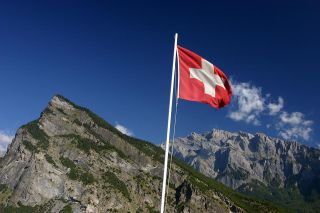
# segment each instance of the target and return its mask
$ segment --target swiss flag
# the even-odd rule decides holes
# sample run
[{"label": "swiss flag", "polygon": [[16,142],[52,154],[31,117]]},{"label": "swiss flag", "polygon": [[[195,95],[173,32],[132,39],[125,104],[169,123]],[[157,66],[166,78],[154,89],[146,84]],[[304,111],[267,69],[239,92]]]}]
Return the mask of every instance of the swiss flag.
[{"label": "swiss flag", "polygon": [[195,101],[204,103],[218,109],[221,108],[230,103],[231,99],[232,92],[231,87],[226,76],[220,69],[209,62],[200,56],[178,45],[177,47],[178,51],[179,67],[179,98],[191,101]]}]

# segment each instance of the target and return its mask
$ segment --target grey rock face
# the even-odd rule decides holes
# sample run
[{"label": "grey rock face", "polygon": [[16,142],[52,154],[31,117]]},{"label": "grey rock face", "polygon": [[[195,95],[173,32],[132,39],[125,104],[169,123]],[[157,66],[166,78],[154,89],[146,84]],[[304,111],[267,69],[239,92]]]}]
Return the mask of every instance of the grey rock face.
[{"label": "grey rock face", "polygon": [[221,130],[215,130],[201,134],[193,133],[189,136],[175,139],[174,156],[186,162],[191,165],[199,171],[209,177],[215,178],[226,185],[236,189],[243,185],[251,182],[254,180],[261,182],[267,186],[276,181],[279,187],[283,187],[289,183],[299,186],[300,191],[309,184],[314,183],[320,175],[320,150],[302,145],[296,142],[291,142],[269,137],[262,133],[258,133],[254,135],[242,132],[233,133]]}]

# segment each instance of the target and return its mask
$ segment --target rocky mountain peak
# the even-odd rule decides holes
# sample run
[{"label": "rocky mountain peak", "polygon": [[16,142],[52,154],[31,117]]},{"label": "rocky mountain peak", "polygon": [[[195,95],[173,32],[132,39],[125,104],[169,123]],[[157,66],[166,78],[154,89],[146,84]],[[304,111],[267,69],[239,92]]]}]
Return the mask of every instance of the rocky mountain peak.
[{"label": "rocky mountain peak", "polygon": [[71,111],[75,109],[73,104],[68,100],[62,96],[60,95],[57,95],[53,96],[49,103],[48,107],[51,106],[54,108],[56,108],[62,110]]}]

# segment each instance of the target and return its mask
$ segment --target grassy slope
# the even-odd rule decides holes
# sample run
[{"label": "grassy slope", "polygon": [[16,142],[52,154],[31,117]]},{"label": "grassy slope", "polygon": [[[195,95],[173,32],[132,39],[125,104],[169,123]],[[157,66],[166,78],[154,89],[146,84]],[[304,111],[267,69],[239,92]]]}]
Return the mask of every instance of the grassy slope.
[{"label": "grassy slope", "polygon": [[[246,187],[241,187],[238,191],[243,191],[245,194],[275,203],[279,205],[283,206],[288,209],[288,212],[311,213],[309,212],[319,212],[320,207],[320,203],[319,196],[316,191],[313,199],[311,198],[307,199],[301,194],[298,188],[293,186],[291,187],[281,188],[275,185],[268,186],[268,187],[258,181],[254,181],[246,185],[253,189],[249,191],[243,189]],[[314,195],[311,192],[310,196]]]}]

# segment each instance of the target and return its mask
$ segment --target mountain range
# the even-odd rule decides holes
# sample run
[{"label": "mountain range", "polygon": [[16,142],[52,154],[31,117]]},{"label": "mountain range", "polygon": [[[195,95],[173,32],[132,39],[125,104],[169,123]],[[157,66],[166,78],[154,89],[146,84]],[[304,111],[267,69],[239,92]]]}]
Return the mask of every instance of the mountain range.
[{"label": "mountain range", "polygon": [[[48,105],[41,114],[39,118],[20,127],[3,158],[0,159],[0,212],[9,213],[13,212],[34,213],[52,212],[67,213],[73,212],[77,213],[124,212],[159,212],[162,179],[164,151],[159,147],[148,142],[124,135],[103,119],[88,109],[77,105],[60,95],[56,95],[50,101]],[[273,204],[240,193],[198,172],[190,166],[180,160],[174,159],[171,172],[167,199],[166,212],[222,212],[285,212],[285,210]],[[231,186],[236,186],[237,182],[231,182]],[[213,170],[205,175],[214,174]]]},{"label": "mountain range", "polygon": [[296,212],[320,212],[320,150],[315,148],[306,146],[293,141],[287,141],[276,138],[269,137],[262,133],[253,134],[242,132],[237,132],[233,133],[222,130],[213,129],[212,131],[206,132],[201,134],[193,133],[186,137],[176,138],[174,142],[174,150],[173,155],[177,158],[187,163],[201,173],[218,181],[242,193],[281,205],[289,211]]}]

